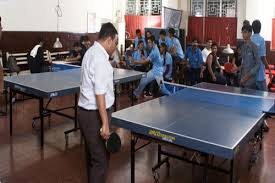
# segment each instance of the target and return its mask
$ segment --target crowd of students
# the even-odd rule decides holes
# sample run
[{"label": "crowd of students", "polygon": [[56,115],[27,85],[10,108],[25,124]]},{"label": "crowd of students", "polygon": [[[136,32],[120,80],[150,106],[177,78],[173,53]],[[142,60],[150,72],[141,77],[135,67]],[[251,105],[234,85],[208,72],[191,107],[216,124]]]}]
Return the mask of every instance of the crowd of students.
[{"label": "crowd of students", "polygon": [[155,40],[153,35],[147,32],[145,37],[141,34],[141,30],[137,29],[136,32],[136,36],[134,44],[130,46],[126,52],[125,57],[126,63],[123,65],[128,65],[130,68],[138,71],[147,72],[147,77],[141,80],[140,84],[134,93],[136,98],[139,98],[146,84],[147,84],[154,80],[156,81],[162,94],[169,94],[161,84],[163,80],[181,83],[189,85],[193,85],[203,81],[213,83],[267,91],[267,89],[265,69],[269,70],[269,76],[272,80],[272,75],[266,59],[265,40],[260,36],[261,24],[259,20],[254,20],[251,26],[248,21],[244,21],[242,31],[243,40],[239,42],[234,54],[226,55],[233,66],[231,70],[226,72],[219,62],[218,47],[220,46],[211,39],[207,39],[206,46],[202,51],[198,46],[198,39],[193,39],[191,46],[187,48],[185,54],[178,39],[175,35],[175,30],[172,28],[168,29],[168,35],[165,30],[161,30],[159,34],[159,40]]}]

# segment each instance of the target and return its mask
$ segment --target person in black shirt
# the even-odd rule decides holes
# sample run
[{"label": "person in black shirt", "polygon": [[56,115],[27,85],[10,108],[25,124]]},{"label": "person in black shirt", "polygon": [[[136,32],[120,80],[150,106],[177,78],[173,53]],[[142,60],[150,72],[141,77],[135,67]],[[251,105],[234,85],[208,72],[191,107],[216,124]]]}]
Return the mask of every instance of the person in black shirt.
[{"label": "person in black shirt", "polygon": [[28,55],[28,63],[30,70],[31,73],[33,73],[48,72],[49,70],[49,63],[52,63],[50,59],[48,64],[48,62],[45,61],[44,57],[44,53],[43,48],[44,40],[41,38],[37,38],[37,43],[34,47],[30,52]]},{"label": "person in black shirt", "polygon": [[208,56],[206,62],[206,68],[204,71],[204,78],[206,82],[221,84],[225,84],[226,82],[226,80],[223,74],[222,68],[221,67],[217,59],[217,51],[218,47],[216,43],[212,43],[211,49],[212,51]]},{"label": "person in black shirt", "polygon": [[81,59],[81,63],[87,50],[90,48],[91,44],[91,43],[88,36],[87,35],[85,36],[81,36],[80,40],[81,48],[81,53],[80,51]]},{"label": "person in black shirt", "polygon": [[73,49],[71,50],[69,55],[68,58],[67,58],[64,60],[69,62],[72,61],[78,61],[80,62],[82,57],[81,56],[81,50],[82,50],[81,46],[79,42],[75,42],[73,46]]}]

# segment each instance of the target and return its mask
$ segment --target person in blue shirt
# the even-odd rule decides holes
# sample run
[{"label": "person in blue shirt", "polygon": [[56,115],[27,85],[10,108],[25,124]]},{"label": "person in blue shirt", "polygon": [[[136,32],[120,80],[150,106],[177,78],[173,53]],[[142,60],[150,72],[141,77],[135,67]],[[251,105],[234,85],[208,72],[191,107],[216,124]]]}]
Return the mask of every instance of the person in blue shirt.
[{"label": "person in blue shirt", "polygon": [[173,67],[172,76],[175,81],[182,79],[177,76],[181,75],[183,74],[179,74],[179,73],[181,69],[180,63],[183,61],[184,57],[183,49],[182,48],[179,40],[176,36],[175,38],[175,29],[173,28],[169,28],[168,31],[169,38],[171,39],[171,43],[169,49],[169,51],[173,58]]},{"label": "person in blue shirt", "polygon": [[[133,60],[137,62],[139,62],[147,58],[147,52],[144,48],[144,43],[141,39],[138,44],[138,49],[134,52],[132,56],[133,56]],[[142,72],[146,72],[147,70],[147,69],[146,65],[142,64],[135,64],[133,68],[134,70]]]},{"label": "person in blue shirt", "polygon": [[[265,69],[268,69],[270,81],[272,81],[272,73],[270,69],[269,65],[266,58],[266,49],[265,42],[264,38],[260,35],[261,27],[261,22],[258,20],[254,20],[252,24],[252,29],[254,34],[252,35],[251,39],[258,47],[258,54],[262,62],[261,63],[259,71],[257,76],[256,85],[256,89],[264,91],[267,91],[267,85],[266,80]],[[268,131],[269,129],[269,127],[266,120],[265,119],[264,127],[264,131]]]},{"label": "person in blue shirt", "polygon": [[271,81],[272,79],[272,74],[267,61],[266,56],[266,51],[265,42],[264,38],[260,35],[261,27],[261,22],[258,20],[254,20],[252,24],[252,29],[254,34],[251,37],[252,42],[256,44],[258,47],[258,55],[261,59],[262,62],[261,63],[259,71],[257,75],[256,88],[256,89],[264,91],[267,91],[267,85],[266,80],[265,69],[268,69],[269,71],[269,76]]},{"label": "person in blue shirt", "polygon": [[204,63],[201,50],[198,47],[198,42],[195,38],[192,43],[192,46],[187,48],[187,49],[184,60],[185,60],[186,64],[190,67],[190,72],[188,72],[190,80],[191,85],[192,85],[196,84],[200,82],[200,73],[202,68],[204,64]]},{"label": "person in blue shirt", "polygon": [[160,37],[158,42],[160,47],[161,43],[165,43],[167,47],[167,48],[171,47],[171,39],[167,36],[166,35],[166,31],[163,29],[162,29],[159,34],[160,36]]},{"label": "person in blue shirt", "polygon": [[170,93],[165,87],[163,81],[163,61],[161,58],[160,53],[158,48],[155,44],[154,42],[155,40],[154,36],[150,36],[152,37],[148,38],[148,48],[150,49],[150,53],[147,58],[141,61],[137,62],[136,61],[132,59],[132,63],[135,64],[147,64],[150,62],[151,62],[153,66],[151,70],[148,73],[147,71],[146,77],[142,78],[140,82],[138,87],[134,90],[133,95],[134,93],[134,99],[138,99],[143,92],[145,86],[155,80],[156,80],[162,94],[166,95],[170,95]]},{"label": "person in blue shirt", "polygon": [[141,39],[144,43],[144,47],[146,48],[147,47],[145,38],[146,37],[142,36],[141,31],[142,30],[138,29],[136,31],[135,45],[135,49],[139,48],[138,47],[138,44]]},{"label": "person in blue shirt", "polygon": [[165,43],[161,43],[160,45],[160,49],[161,59],[163,59],[164,69],[165,67],[163,75],[165,81],[167,81],[171,82],[172,80],[172,64],[173,62],[171,54],[167,51],[167,45]]}]

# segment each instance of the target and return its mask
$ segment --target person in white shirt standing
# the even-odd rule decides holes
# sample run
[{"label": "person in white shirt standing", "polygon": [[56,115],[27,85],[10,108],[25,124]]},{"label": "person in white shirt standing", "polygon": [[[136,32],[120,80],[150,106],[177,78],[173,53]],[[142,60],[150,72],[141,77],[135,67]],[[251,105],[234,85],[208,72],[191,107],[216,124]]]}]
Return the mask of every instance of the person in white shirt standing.
[{"label": "person in white shirt standing", "polygon": [[105,183],[106,180],[110,155],[106,149],[105,142],[109,137],[110,133],[110,123],[112,107],[114,101],[113,76],[113,69],[109,61],[109,58],[116,49],[118,42],[118,33],[112,23],[107,23],[102,25],[98,38],[98,41],[95,41],[94,45],[88,49],[84,56],[81,69],[81,79],[80,94],[78,104],[79,108],[78,119],[81,131],[84,137],[86,146],[87,167],[88,183]]},{"label": "person in white shirt standing", "polygon": [[206,63],[207,56],[211,53],[211,48],[213,41],[212,39],[208,39],[206,45],[206,47],[202,50],[203,62]]}]

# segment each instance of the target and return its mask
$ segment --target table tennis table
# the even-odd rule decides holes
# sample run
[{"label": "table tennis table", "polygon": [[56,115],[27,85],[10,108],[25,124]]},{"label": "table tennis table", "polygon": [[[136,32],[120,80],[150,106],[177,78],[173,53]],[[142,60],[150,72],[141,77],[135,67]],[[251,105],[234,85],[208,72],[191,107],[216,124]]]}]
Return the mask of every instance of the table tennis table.
[{"label": "table tennis table", "polygon": [[[40,132],[40,142],[42,149],[44,144],[44,121],[45,113],[53,113],[74,120],[74,128],[65,132],[66,142],[67,144],[67,134],[78,129],[77,124],[77,110],[78,94],[80,90],[80,82],[81,68],[78,66],[69,65],[65,64],[53,64],[51,68],[52,72],[39,73],[27,75],[9,76],[4,78],[4,87],[9,89],[9,97],[10,101],[9,105],[10,109],[9,111],[10,125],[10,135],[14,134],[13,133],[13,124],[12,105],[13,107],[12,97],[17,93],[29,96],[38,100],[39,102],[39,118],[41,123]],[[143,77],[145,77],[145,73],[129,70],[114,68],[114,85],[130,82],[136,81]],[[47,104],[44,108],[44,99],[46,98],[50,99],[57,97],[64,96],[66,95],[74,95],[74,106],[67,107],[55,110],[50,109],[47,107],[49,102]],[[63,113],[59,111],[71,108],[75,109],[74,110],[74,117]],[[116,98],[114,106],[116,109]],[[115,88],[115,97],[117,92]],[[132,104],[133,106],[133,99]]]},{"label": "table tennis table", "polygon": [[[209,168],[229,174],[230,182],[234,182],[238,180],[236,173],[236,163],[235,158],[242,149],[243,145],[247,144],[249,140],[262,126],[267,112],[274,114],[274,103],[275,95],[271,93],[247,89],[231,87],[207,83],[201,83],[193,87],[166,83],[166,87],[173,93],[171,96],[165,96],[130,107],[113,113],[112,116],[112,125],[127,129],[131,131],[131,183],[135,183],[135,152],[152,142],[158,143],[158,152],[157,163],[152,169],[153,173],[165,163],[169,167],[168,157],[175,158],[199,165],[204,167],[203,182],[207,182],[207,171]],[[177,155],[164,151],[162,147],[163,144],[174,146],[193,151],[201,154],[203,158],[203,163],[198,163]],[[220,167],[210,165],[210,157],[214,156],[225,159],[228,163],[228,167],[224,169]],[[147,139],[149,143],[137,146],[138,139]],[[161,157],[165,154],[165,158]]]}]

